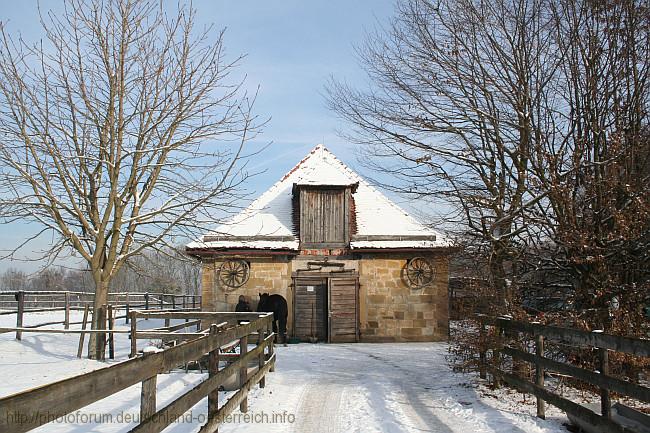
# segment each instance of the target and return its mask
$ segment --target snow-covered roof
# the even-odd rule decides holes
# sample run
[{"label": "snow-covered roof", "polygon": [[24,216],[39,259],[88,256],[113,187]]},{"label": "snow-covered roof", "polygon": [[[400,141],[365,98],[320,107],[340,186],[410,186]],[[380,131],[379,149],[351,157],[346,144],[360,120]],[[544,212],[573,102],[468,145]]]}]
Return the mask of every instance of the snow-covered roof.
[{"label": "snow-covered roof", "polygon": [[322,145],[318,145],[290,171],[244,210],[229,221],[196,241],[187,245],[187,249],[227,249],[234,248],[299,250],[299,241],[294,230],[292,195],[293,185],[330,186],[355,186],[354,194],[356,226],[356,233],[352,236],[351,249],[392,248],[438,248],[451,246],[451,242],[439,232],[423,225],[391,201],[343,163]]}]

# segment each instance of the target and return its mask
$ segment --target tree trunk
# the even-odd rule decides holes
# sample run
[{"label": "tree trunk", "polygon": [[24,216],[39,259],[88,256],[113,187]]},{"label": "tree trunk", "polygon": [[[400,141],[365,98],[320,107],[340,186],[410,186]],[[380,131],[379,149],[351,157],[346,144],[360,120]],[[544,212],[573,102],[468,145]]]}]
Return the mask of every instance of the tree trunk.
[{"label": "tree trunk", "polygon": [[496,306],[499,313],[505,313],[510,302],[510,297],[507,283],[506,283],[505,260],[505,253],[501,247],[495,246],[493,249],[489,262],[490,274],[492,281],[492,285],[496,294]]},{"label": "tree trunk", "polygon": [[[93,273],[95,285],[95,293],[93,305],[92,325],[90,329],[106,329],[106,309],[108,298],[108,282],[104,281],[101,276],[101,271],[97,271]],[[89,338],[88,351],[88,357],[91,359],[105,360],[106,335],[92,333]]]}]

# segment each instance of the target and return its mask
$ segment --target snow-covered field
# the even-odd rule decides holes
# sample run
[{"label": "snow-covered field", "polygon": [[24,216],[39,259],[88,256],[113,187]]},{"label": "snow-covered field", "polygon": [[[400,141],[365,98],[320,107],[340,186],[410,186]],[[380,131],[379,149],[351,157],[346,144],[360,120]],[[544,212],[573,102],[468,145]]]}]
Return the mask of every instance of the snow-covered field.
[{"label": "snow-covered field", "polygon": [[[480,384],[476,376],[450,372],[445,360],[447,346],[443,343],[411,343],[405,344],[302,344],[276,347],[277,358],[276,371],[268,376],[266,389],[256,388],[249,396],[249,411],[247,417],[236,411],[219,430],[223,432],[295,432],[299,433],[320,432],[467,432],[471,433],[492,432],[567,432],[562,425],[567,419],[560,411],[551,407],[547,409],[547,421],[535,418],[534,400],[529,395],[525,403],[521,394],[504,389],[495,394]],[[105,363],[76,358],[78,335],[42,334],[23,334],[23,342],[15,341],[13,334],[0,334],[0,376],[7,379],[0,382],[0,397],[42,384],[105,366]],[[127,417],[136,417],[139,411],[140,386],[136,385],[72,414],[63,422],[49,423],[34,432],[124,432],[134,427],[135,422],[127,422]],[[174,372],[158,376],[158,408],[162,407],[203,379],[200,373]],[[166,432],[184,433],[197,431],[205,417],[207,404],[205,400],[195,406],[184,419],[169,427]],[[125,334],[116,338],[117,361],[127,357],[130,344]],[[63,313],[29,314],[26,324],[55,320]],[[0,316],[0,326],[13,326],[14,316]],[[159,322],[152,320],[139,324],[139,328],[162,326]],[[127,328],[121,319],[118,327]],[[81,319],[75,313],[73,320]]]}]

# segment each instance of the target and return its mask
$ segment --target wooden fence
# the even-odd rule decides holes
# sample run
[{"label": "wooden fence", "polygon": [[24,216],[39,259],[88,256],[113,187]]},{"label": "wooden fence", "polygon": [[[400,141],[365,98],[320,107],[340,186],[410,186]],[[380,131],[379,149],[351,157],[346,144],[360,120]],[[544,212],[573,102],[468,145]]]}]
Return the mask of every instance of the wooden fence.
[{"label": "wooden fence", "polygon": [[[14,314],[22,307],[25,312],[39,312],[63,310],[67,308],[74,309],[82,309],[87,305],[93,306],[94,292],[66,291],[0,291],[0,315]],[[201,295],[175,294],[150,292],[142,293],[138,292],[132,293],[108,293],[108,305],[118,305],[132,309],[197,309],[201,307]]]},{"label": "wooden fence", "polygon": [[[633,432],[612,420],[611,392],[614,392],[650,404],[650,388],[620,379],[609,375],[609,351],[617,351],[641,357],[650,357],[650,340],[639,339],[606,334],[599,331],[590,332],[567,328],[511,320],[507,318],[493,318],[480,315],[480,339],[482,346],[479,354],[480,362],[480,376],[486,379],[488,370],[496,387],[501,380],[523,392],[535,395],[537,399],[537,417],[545,418],[545,402],[554,405],[569,414],[594,426],[603,426],[603,431],[627,433]],[[545,371],[557,372],[577,379],[600,389],[601,409],[600,415],[582,405],[554,393],[544,387]],[[592,347],[598,352],[599,364],[597,371],[592,371],[545,357],[545,341],[572,345],[576,347]],[[519,340],[519,332],[535,339],[534,353],[513,346],[510,342]],[[535,365],[535,383],[518,374],[517,363],[523,361]],[[487,325],[495,327],[496,345],[489,350],[486,344]],[[512,372],[507,372],[502,366],[502,355],[512,357]],[[488,359],[489,352],[493,357]]]},{"label": "wooden fence", "polygon": [[[194,337],[177,345],[159,352],[135,356],[128,360],[111,366],[42,386],[0,399],[0,431],[26,432],[135,385],[141,382],[140,423],[130,432],[160,432],[207,396],[208,400],[208,422],[202,426],[201,432],[215,431],[220,422],[238,406],[243,413],[248,411],[247,394],[255,384],[265,387],[265,374],[274,370],[275,356],[273,350],[272,313],[195,313],[192,318],[177,312],[166,312],[174,317],[201,320],[201,331],[194,333]],[[156,390],[157,376],[175,368],[207,356],[208,378],[159,410],[156,403]],[[239,371],[239,388],[220,408],[218,400],[219,386]],[[220,348],[233,346],[233,342],[237,342],[240,348],[239,355],[227,358],[233,362],[219,370]],[[256,370],[249,378],[248,365],[252,362],[257,366]],[[256,341],[250,341],[250,335],[257,336]],[[253,343],[255,347],[249,351],[249,343]],[[135,316],[147,312],[133,312]],[[251,320],[239,325],[243,319]]]},{"label": "wooden fence", "polygon": [[[16,315],[16,339],[20,340],[23,332],[28,332],[32,329],[50,325],[63,324],[65,329],[74,324],[85,324],[88,314],[92,315],[92,308],[94,293],[67,291],[18,291],[16,292],[0,292],[0,315]],[[107,330],[111,326],[109,317],[113,312],[112,321],[123,317],[128,324],[130,316],[129,314],[132,309],[156,310],[172,309],[193,310],[201,309],[201,295],[184,295],[157,293],[109,293],[106,308],[109,313],[106,318],[108,323]],[[27,326],[23,326],[25,313],[46,312],[59,311],[65,312],[63,320],[46,322]],[[80,322],[70,322],[70,312],[76,310],[84,310],[84,320]],[[125,314],[121,316],[116,313],[120,310],[124,310]]]}]

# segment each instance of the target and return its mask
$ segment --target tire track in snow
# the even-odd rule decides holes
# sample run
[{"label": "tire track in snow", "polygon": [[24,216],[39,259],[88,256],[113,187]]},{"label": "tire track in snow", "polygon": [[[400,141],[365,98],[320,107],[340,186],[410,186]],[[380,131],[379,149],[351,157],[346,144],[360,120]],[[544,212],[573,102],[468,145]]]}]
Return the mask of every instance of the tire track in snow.
[{"label": "tire track in snow", "polygon": [[370,352],[361,351],[348,347],[348,349],[363,353],[377,364],[374,368],[379,367],[386,372],[385,382],[375,384],[378,389],[374,394],[381,395],[385,405],[393,410],[394,414],[399,414],[388,430],[393,431],[446,433],[453,433],[453,430],[426,405],[416,397],[419,393],[420,386],[414,386],[413,380],[414,372],[403,365]]},{"label": "tire track in snow", "polygon": [[[480,410],[476,411],[477,407],[464,408],[453,394],[455,388],[445,383],[445,378],[438,375],[448,375],[450,371],[446,368],[433,368],[425,370],[429,375],[428,380],[423,380],[421,367],[407,357],[397,358],[401,361],[375,354],[365,348],[346,347],[346,349],[365,355],[376,363],[373,368],[383,368],[386,373],[386,382],[375,385],[381,389],[377,392],[383,395],[387,405],[396,413],[402,414],[399,418],[403,427],[409,432],[462,433],[471,432],[527,433],[526,431],[504,420],[499,423],[504,430],[500,430],[496,425],[483,418]],[[434,385],[439,378],[440,385]]]},{"label": "tire track in snow", "polygon": [[296,415],[296,421],[294,425],[294,431],[297,433],[327,433],[340,431],[339,413],[342,391],[340,384],[316,382],[310,381],[303,393],[301,400],[300,406]]}]

